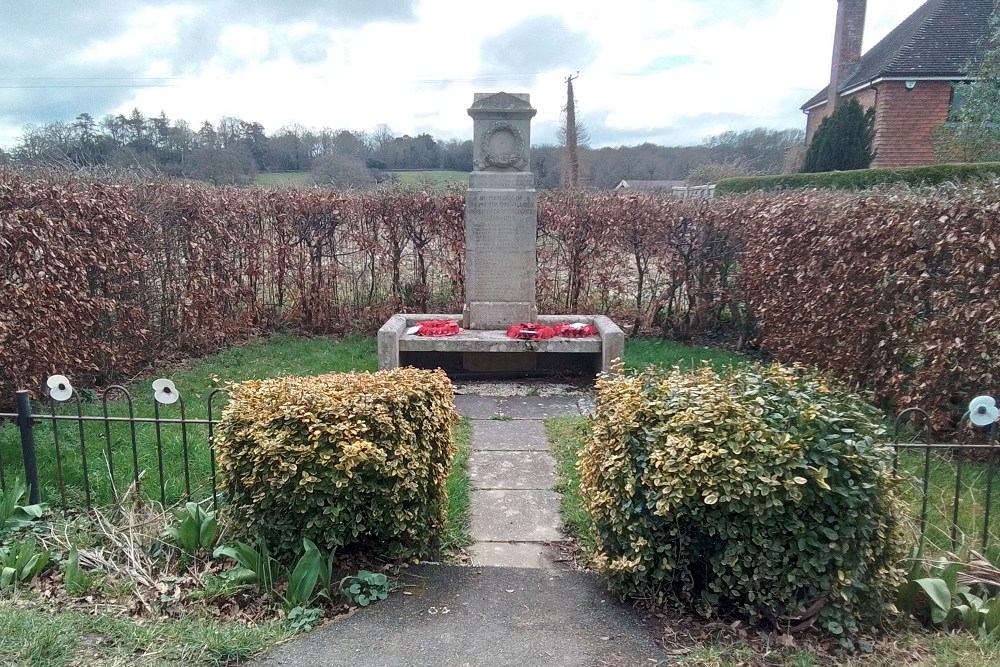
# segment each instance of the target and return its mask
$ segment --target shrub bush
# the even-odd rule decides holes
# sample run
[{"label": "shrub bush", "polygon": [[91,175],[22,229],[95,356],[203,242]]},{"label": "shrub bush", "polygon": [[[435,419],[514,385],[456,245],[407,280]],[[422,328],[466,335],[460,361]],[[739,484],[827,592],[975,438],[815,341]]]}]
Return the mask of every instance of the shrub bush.
[{"label": "shrub bush", "polygon": [[229,402],[223,412],[215,445],[224,480],[232,495],[227,517],[240,535],[251,540],[263,538],[278,557],[285,559],[296,553],[306,537],[327,553],[339,547],[362,549],[389,558],[411,558],[424,554],[444,525],[447,502],[445,485],[454,449],[451,427],[457,422],[451,383],[443,372],[400,369],[391,371],[280,378],[231,385]]},{"label": "shrub bush", "polygon": [[900,579],[899,564],[906,550],[889,451],[875,443],[885,433],[874,410],[855,396],[827,384],[821,376],[776,366],[735,368],[720,376],[707,367],[693,372],[647,370],[639,375],[599,379],[597,411],[590,440],[581,458],[582,492],[594,523],[598,567],[615,593],[677,605],[707,616],[741,616],[785,626],[813,620],[832,634],[849,633],[876,622]]},{"label": "shrub bush", "polygon": [[745,177],[732,178],[719,181],[716,188],[716,195],[763,191],[812,188],[829,189],[861,190],[889,184],[904,183],[914,186],[934,185],[984,179],[996,179],[1000,173],[1000,163],[978,163],[974,164],[942,164],[919,167],[891,169],[883,168],[813,173],[790,174],[773,176]]}]

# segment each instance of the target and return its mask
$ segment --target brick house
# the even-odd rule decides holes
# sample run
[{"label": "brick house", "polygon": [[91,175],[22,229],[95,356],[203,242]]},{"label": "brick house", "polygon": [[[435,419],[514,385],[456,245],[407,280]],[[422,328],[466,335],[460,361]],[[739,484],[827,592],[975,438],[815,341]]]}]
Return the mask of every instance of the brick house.
[{"label": "brick house", "polygon": [[865,108],[875,107],[874,167],[918,166],[936,162],[932,142],[933,131],[948,119],[949,113],[961,99],[955,95],[955,84],[969,79],[968,72],[982,56],[991,16],[998,0],[929,0],[866,53],[861,54],[867,0],[839,0],[830,83],[801,107],[807,115],[807,145],[822,121],[838,103],[854,98]]}]

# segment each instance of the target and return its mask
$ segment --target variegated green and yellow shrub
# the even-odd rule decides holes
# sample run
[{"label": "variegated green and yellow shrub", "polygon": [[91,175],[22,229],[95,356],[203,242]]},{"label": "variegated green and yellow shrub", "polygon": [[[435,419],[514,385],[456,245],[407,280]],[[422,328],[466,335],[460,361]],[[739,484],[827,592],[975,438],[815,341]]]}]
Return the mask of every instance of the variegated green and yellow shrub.
[{"label": "variegated green and yellow shrub", "polygon": [[899,565],[906,552],[905,517],[894,490],[899,481],[893,471],[890,451],[879,443],[886,434],[876,412],[859,398],[827,383],[822,376],[779,366],[760,367],[748,365],[719,374],[707,367],[693,372],[648,370],[637,375],[599,379],[597,411],[590,440],[581,458],[582,492],[593,520],[597,547],[597,565],[617,594],[679,606],[708,616],[768,619],[782,627],[814,622],[833,634],[851,633],[878,621],[900,579]]},{"label": "variegated green and yellow shrub", "polygon": [[355,548],[390,558],[412,558],[425,554],[444,524],[447,502],[445,485],[454,449],[452,429],[458,418],[454,408],[452,385],[443,372],[399,369],[374,373],[331,374],[313,377],[288,377],[239,383],[230,387],[230,400],[223,412],[215,443],[224,482],[232,495],[228,510],[230,522],[241,536],[251,540],[264,539],[276,555],[291,556],[307,537],[325,551]]}]

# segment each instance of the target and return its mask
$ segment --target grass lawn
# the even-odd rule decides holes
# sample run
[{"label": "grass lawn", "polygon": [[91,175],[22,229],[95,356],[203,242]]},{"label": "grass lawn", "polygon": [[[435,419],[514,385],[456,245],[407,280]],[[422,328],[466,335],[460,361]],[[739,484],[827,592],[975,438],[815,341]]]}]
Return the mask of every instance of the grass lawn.
[{"label": "grass lawn", "polygon": [[624,361],[626,369],[633,370],[643,369],[649,366],[657,366],[669,368],[675,365],[684,368],[693,368],[706,362],[718,370],[747,362],[747,357],[726,350],[679,344],[673,341],[655,338],[630,338],[626,340]]},{"label": "grass lawn", "polygon": [[441,548],[447,555],[472,544],[469,469],[469,462],[471,451],[471,425],[468,418],[462,418],[455,430],[455,437],[457,452],[452,461],[452,468],[447,482],[448,508],[447,524],[441,539]]},{"label": "grass lawn", "polygon": [[[956,544],[952,544],[952,520],[954,516],[955,496],[959,459],[947,449],[932,451],[928,458],[922,450],[908,450],[900,453],[898,470],[906,480],[901,492],[910,506],[914,520],[919,520],[923,499],[923,479],[927,475],[927,518],[925,534],[926,543],[925,552],[929,555],[952,552],[964,555],[971,550],[982,551],[986,514],[987,489],[990,476],[990,464],[962,459],[956,536]],[[990,503],[991,516],[987,532],[987,546],[1000,551],[1000,466],[994,465]]]},{"label": "grass lawn", "polygon": [[[138,473],[133,464],[132,431],[128,423],[118,423],[106,430],[102,424],[45,420],[51,411],[48,401],[34,411],[39,420],[35,433],[42,499],[58,504],[64,489],[68,506],[84,505],[88,489],[93,505],[109,504],[114,496],[113,488],[122,493],[139,473],[145,496],[160,500],[160,461],[163,467],[163,497],[168,505],[184,499],[189,485],[195,500],[211,495],[211,466],[206,425],[163,425],[159,432],[160,450],[155,424],[136,424],[135,432]],[[307,338],[279,335],[154,372],[130,384],[135,417],[153,417],[155,408],[151,384],[154,378],[165,377],[175,381],[187,419],[207,418],[209,398],[214,389],[213,376],[222,382],[264,378],[290,374],[313,375],[321,373],[375,370],[376,362],[374,338]],[[11,424],[0,425],[0,448],[4,477],[8,483],[22,476],[19,431]],[[129,405],[118,392],[109,396],[108,414],[119,417],[129,417]],[[104,412],[100,397],[82,404],[81,414],[98,416]],[[181,403],[158,407],[161,418],[180,418]],[[217,419],[225,398],[221,393],[212,400],[213,417]],[[57,414],[76,414],[76,404],[72,401],[57,408]],[[89,487],[84,485],[84,459]],[[114,470],[114,486],[108,471]],[[84,446],[81,451],[81,429]],[[185,476],[185,460],[189,467]]]}]

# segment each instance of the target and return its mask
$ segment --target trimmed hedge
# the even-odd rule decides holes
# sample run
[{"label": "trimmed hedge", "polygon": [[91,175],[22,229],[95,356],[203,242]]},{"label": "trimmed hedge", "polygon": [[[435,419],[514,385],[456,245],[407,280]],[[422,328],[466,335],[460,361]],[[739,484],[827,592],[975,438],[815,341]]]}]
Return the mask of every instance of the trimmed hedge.
[{"label": "trimmed hedge", "polygon": [[770,176],[730,178],[719,181],[716,188],[716,194],[733,194],[749,192],[807,188],[861,190],[887,184],[904,183],[915,186],[930,185],[979,179],[994,179],[1000,175],[1000,163],[978,163],[974,164],[943,164],[909,168],[887,169],[883,168],[814,173],[804,173]]},{"label": "trimmed hedge", "polygon": [[232,495],[228,510],[230,522],[242,537],[255,541],[263,538],[278,557],[287,558],[299,551],[304,537],[310,539],[325,551],[352,547],[389,558],[414,558],[425,554],[444,525],[447,507],[446,482],[454,450],[452,428],[457,422],[452,385],[443,372],[401,369],[372,373],[331,374],[313,377],[286,377],[231,385],[229,402],[224,410],[215,443],[223,478]]},{"label": "trimmed hedge", "polygon": [[875,443],[886,434],[875,410],[856,397],[827,383],[821,376],[779,366],[763,367],[749,365],[718,375],[708,367],[692,372],[649,370],[634,376],[599,379],[597,409],[590,440],[581,458],[581,490],[594,524],[597,566],[617,594],[672,604],[707,617],[739,616],[784,626],[813,621],[832,634],[852,633],[878,622],[900,580],[898,565],[906,552],[902,506],[893,491],[898,482],[888,449]]}]

